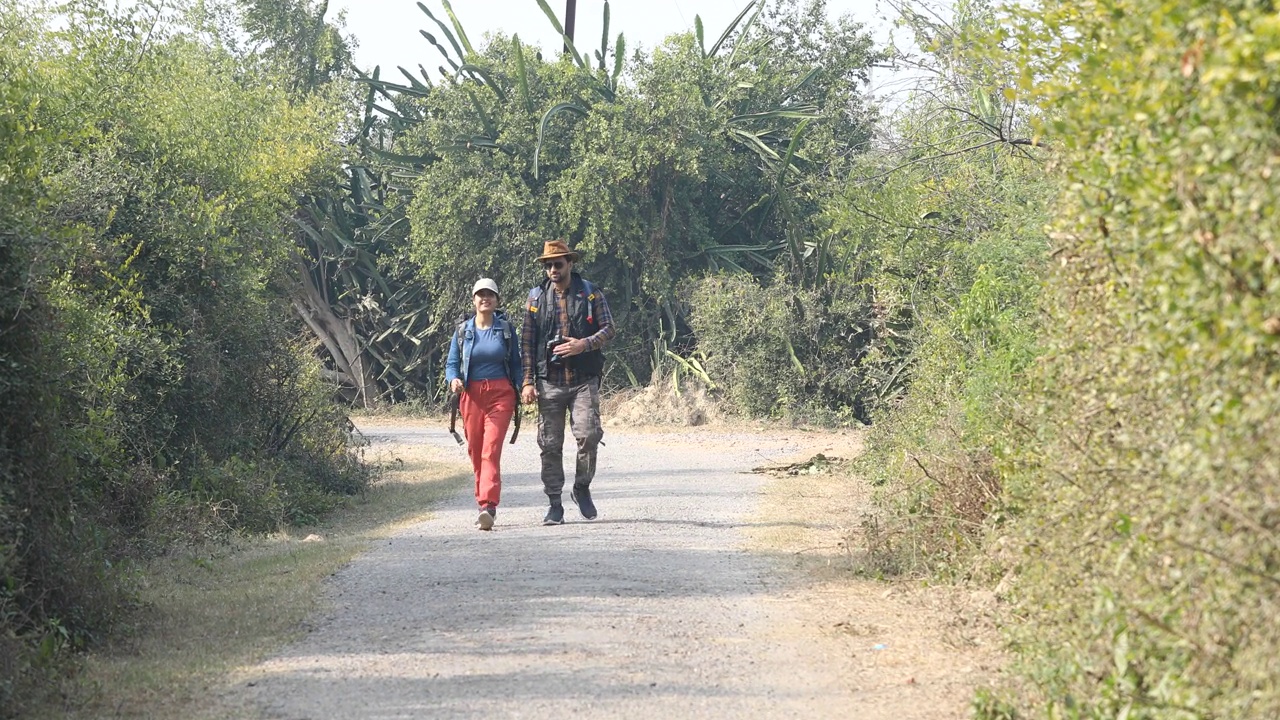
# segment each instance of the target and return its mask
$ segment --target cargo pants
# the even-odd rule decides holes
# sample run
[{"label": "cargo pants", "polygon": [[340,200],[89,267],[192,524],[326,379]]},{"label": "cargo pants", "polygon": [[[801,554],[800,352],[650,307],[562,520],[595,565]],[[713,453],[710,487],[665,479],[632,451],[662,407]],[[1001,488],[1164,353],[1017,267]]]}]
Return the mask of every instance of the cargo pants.
[{"label": "cargo pants", "polygon": [[565,482],[563,452],[566,412],[569,416],[570,428],[577,445],[574,488],[589,489],[596,470],[597,450],[603,434],[599,408],[600,379],[596,376],[573,385],[561,386],[539,379],[537,386],[539,411],[538,428],[538,442],[541,452],[542,471],[541,475],[546,495],[554,502],[559,502]]}]

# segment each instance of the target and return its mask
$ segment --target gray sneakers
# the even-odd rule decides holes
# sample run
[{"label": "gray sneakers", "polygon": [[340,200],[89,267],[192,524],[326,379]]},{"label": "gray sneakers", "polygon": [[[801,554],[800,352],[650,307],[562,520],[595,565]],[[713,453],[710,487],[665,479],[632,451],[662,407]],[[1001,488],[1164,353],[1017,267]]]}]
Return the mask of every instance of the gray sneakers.
[{"label": "gray sneakers", "polygon": [[570,496],[572,501],[577,505],[583,517],[588,520],[594,520],[597,516],[597,511],[588,489],[575,487],[572,491]]},{"label": "gray sneakers", "polygon": [[556,502],[551,504],[543,520],[543,525],[556,525],[563,524],[564,520],[564,509],[562,503]]}]

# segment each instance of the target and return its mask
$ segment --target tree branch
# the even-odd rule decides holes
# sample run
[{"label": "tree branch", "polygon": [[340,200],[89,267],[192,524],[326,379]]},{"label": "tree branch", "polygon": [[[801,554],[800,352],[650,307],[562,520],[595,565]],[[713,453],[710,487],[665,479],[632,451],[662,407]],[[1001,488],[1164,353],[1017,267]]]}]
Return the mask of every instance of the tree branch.
[{"label": "tree branch", "polygon": [[853,182],[867,182],[885,177],[897,171],[918,163],[941,159],[974,151],[1005,142],[998,138],[983,143],[958,150],[915,159],[901,164],[883,172],[875,175],[857,179]]}]

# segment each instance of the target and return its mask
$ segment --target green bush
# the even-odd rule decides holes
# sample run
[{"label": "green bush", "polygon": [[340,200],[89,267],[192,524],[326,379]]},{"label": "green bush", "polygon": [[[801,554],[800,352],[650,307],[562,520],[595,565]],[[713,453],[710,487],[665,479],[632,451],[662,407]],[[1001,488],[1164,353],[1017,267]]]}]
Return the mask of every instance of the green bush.
[{"label": "green bush", "polygon": [[690,321],[700,352],[707,356],[706,367],[713,381],[724,386],[727,399],[739,410],[752,416],[779,417],[822,423],[850,422],[859,411],[863,379],[857,360],[866,347],[865,332],[870,312],[860,287],[833,284],[811,290],[790,285],[782,278],[767,286],[744,274],[713,275],[693,284],[689,296]]},{"label": "green bush", "polygon": [[1044,132],[1061,146],[1065,185],[1053,219],[1055,258],[1045,305],[1044,356],[1009,430],[1014,441],[1007,478],[1011,500],[1027,514],[1017,528],[1026,550],[1017,565],[1012,630],[1019,661],[1018,705],[1030,713],[1067,718],[1270,718],[1280,716],[1280,587],[1280,451],[1280,304],[1280,126],[1280,17],[1272,3],[1105,0],[1082,7],[1046,4],[1021,22],[1019,41],[1027,50],[1026,83],[1054,113]]},{"label": "green bush", "polygon": [[885,151],[868,155],[846,186],[825,203],[828,230],[844,241],[833,246],[832,281],[863,285],[873,310],[868,349],[860,361],[865,378],[863,393],[873,422],[857,472],[875,484],[877,507],[865,520],[867,561],[874,572],[970,573],[992,523],[1003,522],[1013,510],[1005,501],[999,461],[1007,446],[1005,422],[1020,379],[1037,355],[1038,303],[1048,244],[1043,227],[1053,184],[1034,139],[1033,116],[1009,91],[1018,69],[993,36],[999,25],[990,3],[964,1],[946,21],[904,6],[901,21],[914,33],[931,70],[886,124],[885,136],[894,140]]},{"label": "green bush", "polygon": [[287,97],[243,61],[173,17],[142,33],[143,19],[82,2],[71,8],[68,29],[55,34],[40,27],[45,18],[0,2],[0,313],[6,319],[0,337],[0,715],[20,715],[31,697],[56,687],[54,675],[68,652],[98,641],[129,608],[127,582],[120,569],[133,553],[161,550],[170,542],[227,527],[262,530],[315,519],[340,498],[363,489],[368,473],[349,448],[348,422],[334,407],[287,300],[290,220],[299,193],[328,179],[338,168],[331,142],[337,116],[319,100]]},{"label": "green bush", "polygon": [[870,430],[867,453],[857,467],[877,488],[877,499],[893,518],[883,530],[890,533],[898,553],[878,561],[897,570],[962,569],[980,549],[990,523],[1011,509],[1005,506],[997,461],[1007,446],[1005,422],[1009,412],[1009,398],[1018,388],[1017,379],[1035,359],[1041,242],[1034,232],[1021,235],[1004,233],[982,238],[959,255],[953,271],[966,273],[972,283],[966,292],[947,300],[951,312],[925,317],[919,330],[923,338],[912,352],[911,387]]},{"label": "green bush", "polygon": [[[40,84],[20,41],[29,38],[32,29],[19,16],[0,15],[0,184],[0,313],[5,319],[0,338],[0,709],[0,715],[21,712],[23,698],[42,691],[49,667],[65,648],[82,646],[113,618],[120,598],[103,576],[109,571],[105,551],[111,532],[96,523],[94,495],[81,485],[77,454],[94,448],[94,434],[64,427],[62,411],[77,401],[58,380],[77,369],[58,312],[39,292],[39,276],[58,263],[57,245],[65,238],[56,229],[42,227],[42,213],[48,208],[40,181],[47,151],[58,137],[40,126]],[[108,462],[102,473],[107,477],[114,471]]]}]

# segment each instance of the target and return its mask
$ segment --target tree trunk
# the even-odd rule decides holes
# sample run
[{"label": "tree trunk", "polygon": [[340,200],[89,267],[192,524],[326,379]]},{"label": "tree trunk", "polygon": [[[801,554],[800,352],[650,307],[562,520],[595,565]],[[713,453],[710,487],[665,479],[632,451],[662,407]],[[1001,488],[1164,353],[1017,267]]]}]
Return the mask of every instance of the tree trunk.
[{"label": "tree trunk", "polygon": [[331,357],[337,370],[336,377],[350,385],[354,393],[352,401],[367,409],[376,404],[377,392],[376,382],[361,349],[352,321],[338,317],[320,292],[306,263],[299,257],[296,262],[299,275],[293,307],[324,345]]}]

